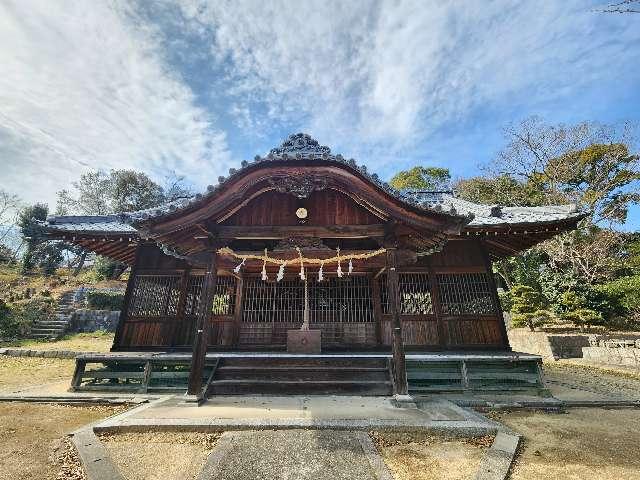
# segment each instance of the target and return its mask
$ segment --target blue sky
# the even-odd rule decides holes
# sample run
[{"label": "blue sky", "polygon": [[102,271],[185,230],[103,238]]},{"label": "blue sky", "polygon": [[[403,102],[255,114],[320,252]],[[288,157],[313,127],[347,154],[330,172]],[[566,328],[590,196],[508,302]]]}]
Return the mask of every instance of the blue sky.
[{"label": "blue sky", "polygon": [[[305,131],[344,156],[356,158],[387,179],[397,171],[418,164],[449,167],[454,176],[470,176],[491,160],[504,143],[502,127],[536,114],[550,123],[640,121],[640,15],[603,14],[592,11],[607,2],[571,1],[350,1],[175,1],[114,2],[0,0],[0,187],[18,194],[27,202],[44,200],[54,205],[56,193],[89,168],[134,168],[147,172],[160,181],[172,171],[185,176],[200,190],[243,160],[265,153],[292,132]],[[626,228],[640,229],[640,209],[634,208]]]}]

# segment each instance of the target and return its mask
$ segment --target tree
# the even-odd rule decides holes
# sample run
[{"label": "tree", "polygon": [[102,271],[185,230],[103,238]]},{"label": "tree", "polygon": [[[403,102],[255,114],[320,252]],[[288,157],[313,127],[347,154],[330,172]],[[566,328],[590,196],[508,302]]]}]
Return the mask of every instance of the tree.
[{"label": "tree", "polygon": [[543,195],[544,204],[577,203],[587,214],[587,222],[608,226],[625,222],[629,204],[640,202],[638,186],[640,182],[640,156],[629,153],[629,146],[634,142],[629,125],[622,130],[591,122],[585,122],[570,126],[560,125],[554,126],[546,125],[540,118],[532,117],[515,126],[509,126],[505,131],[507,144],[490,167],[494,176],[508,175],[524,183],[533,191]]},{"label": "tree", "polygon": [[529,286],[523,285],[516,285],[511,290],[511,300],[512,326],[519,327],[527,326],[532,332],[536,328],[552,322],[554,318],[553,314],[544,308],[546,303],[544,296],[540,292]]},{"label": "tree", "polygon": [[457,195],[461,198],[472,202],[484,204],[495,204],[503,206],[538,206],[544,204],[544,196],[543,192],[537,191],[528,184],[509,175],[503,174],[493,177],[486,177],[478,176],[467,179],[460,179],[456,181],[453,188]]},{"label": "tree", "polygon": [[37,204],[26,207],[20,211],[17,223],[26,245],[26,249],[24,254],[21,268],[23,273],[29,272],[36,267],[42,267],[45,274],[49,275],[53,273],[62,260],[62,246],[60,242],[51,242],[47,239],[44,227],[41,222],[45,221],[48,213],[48,207],[43,204]]},{"label": "tree", "polygon": [[625,0],[615,3],[609,4],[605,7],[596,11],[603,13],[640,13],[640,0]]},{"label": "tree", "polygon": [[[523,185],[520,190],[529,194],[529,204],[537,205],[567,203],[576,203],[585,215],[577,230],[560,235],[540,246],[547,253],[550,266],[557,270],[569,269],[589,283],[597,283],[612,277],[620,268],[626,236],[615,228],[626,220],[629,206],[640,202],[640,157],[629,152],[634,140],[627,125],[623,130],[588,122],[567,126],[551,126],[534,117],[505,130],[507,144],[490,167],[494,179],[506,176]],[[486,195],[496,197],[499,189],[485,188]]]},{"label": "tree", "polygon": [[449,190],[451,178],[449,170],[445,168],[433,167],[425,167],[417,166],[408,170],[397,173],[390,181],[391,186],[399,190],[435,191]]},{"label": "tree", "polygon": [[22,245],[11,245],[13,240],[12,236],[15,231],[15,224],[17,220],[18,213],[21,207],[22,203],[20,199],[17,195],[12,194],[0,189],[0,247],[2,250],[2,255],[6,262],[10,262],[14,261]]},{"label": "tree", "polygon": [[[58,192],[57,213],[61,215],[75,214],[92,215],[103,215],[121,212],[128,212],[155,207],[169,201],[190,196],[191,192],[182,185],[183,178],[172,174],[166,178],[167,188],[163,187],[155,182],[144,173],[131,170],[112,170],[108,173],[98,170],[82,174],[78,181],[72,183],[73,191],[65,190]],[[68,250],[77,258],[73,274],[77,275],[84,264],[88,252],[80,247],[69,246]],[[106,258],[101,261],[103,267],[114,272],[123,272],[123,264]],[[109,263],[113,264],[107,267],[103,264]]]},{"label": "tree", "polygon": [[155,207],[173,200],[190,196],[191,192],[182,185],[183,178],[174,176],[167,177],[167,188],[162,187],[144,173],[131,170],[112,170],[108,173],[98,170],[82,174],[78,181],[72,183],[73,191],[63,190],[58,193],[57,213],[61,215],[69,214],[102,215],[139,210]]}]

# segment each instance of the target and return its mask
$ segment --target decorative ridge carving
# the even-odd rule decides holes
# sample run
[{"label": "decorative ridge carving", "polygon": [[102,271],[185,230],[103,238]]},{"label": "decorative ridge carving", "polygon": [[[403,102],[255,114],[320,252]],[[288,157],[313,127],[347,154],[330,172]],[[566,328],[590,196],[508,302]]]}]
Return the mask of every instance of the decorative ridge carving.
[{"label": "decorative ridge carving", "polygon": [[290,238],[282,239],[277,243],[273,249],[275,251],[290,251],[298,247],[302,249],[331,250],[330,248],[323,243],[322,239],[313,237],[292,237]]},{"label": "decorative ridge carving", "polygon": [[279,147],[271,149],[270,155],[279,156],[285,154],[294,154],[298,153],[303,154],[308,154],[331,155],[330,147],[321,145],[309,135],[304,133],[297,133],[289,136]]},{"label": "decorative ridge carving", "polygon": [[308,198],[313,191],[318,191],[326,189],[328,184],[326,178],[316,175],[304,175],[300,176],[283,176],[273,177],[268,179],[269,184],[275,188],[277,192],[291,194],[301,199]]}]

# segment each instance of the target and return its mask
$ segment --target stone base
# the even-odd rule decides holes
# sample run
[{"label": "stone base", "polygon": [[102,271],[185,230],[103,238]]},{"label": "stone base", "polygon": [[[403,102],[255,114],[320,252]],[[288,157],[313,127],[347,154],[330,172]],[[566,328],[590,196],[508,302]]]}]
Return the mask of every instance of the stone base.
[{"label": "stone base", "polygon": [[287,353],[298,353],[317,354],[321,353],[321,330],[287,330]]},{"label": "stone base", "polygon": [[412,396],[407,394],[403,395],[399,394],[394,394],[393,399],[397,407],[402,408],[412,408],[417,409],[417,406]]}]

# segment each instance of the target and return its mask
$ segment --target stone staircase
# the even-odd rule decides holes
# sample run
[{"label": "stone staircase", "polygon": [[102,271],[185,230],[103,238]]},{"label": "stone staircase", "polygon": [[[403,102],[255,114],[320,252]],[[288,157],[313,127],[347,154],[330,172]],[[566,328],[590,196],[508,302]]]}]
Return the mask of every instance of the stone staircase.
[{"label": "stone staircase", "polygon": [[36,339],[56,339],[63,336],[70,322],[74,307],[74,299],[75,291],[70,291],[64,293],[58,300],[54,318],[52,319],[40,319],[34,323],[30,333],[29,338]]}]

